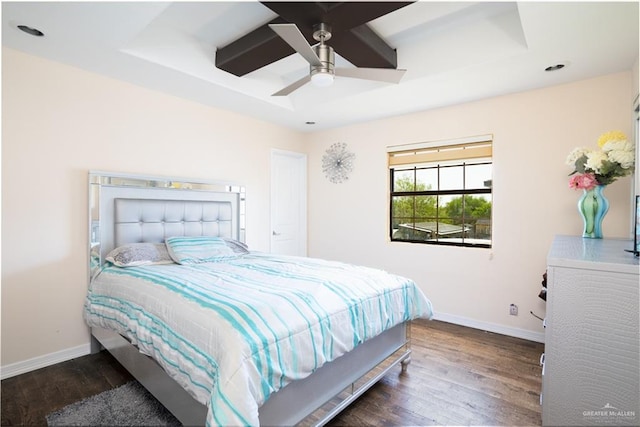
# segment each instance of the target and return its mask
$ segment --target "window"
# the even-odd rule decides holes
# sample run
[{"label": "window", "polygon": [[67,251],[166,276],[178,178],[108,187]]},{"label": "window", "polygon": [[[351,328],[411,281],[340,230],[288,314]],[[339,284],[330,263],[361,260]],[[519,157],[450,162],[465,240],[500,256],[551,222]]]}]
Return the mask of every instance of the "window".
[{"label": "window", "polygon": [[405,241],[419,243],[482,247],[491,247],[492,239],[492,135],[487,135],[445,142],[416,144],[388,147],[388,158],[390,177],[390,216],[389,233],[392,241]]}]

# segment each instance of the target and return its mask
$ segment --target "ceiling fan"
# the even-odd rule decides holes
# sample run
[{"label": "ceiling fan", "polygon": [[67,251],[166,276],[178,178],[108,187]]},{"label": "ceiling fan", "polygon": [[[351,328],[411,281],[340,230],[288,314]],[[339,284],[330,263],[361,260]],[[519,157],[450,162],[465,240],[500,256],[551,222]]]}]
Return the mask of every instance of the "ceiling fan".
[{"label": "ceiling fan", "polygon": [[270,28],[275,32],[310,64],[310,74],[304,77],[275,93],[271,96],[286,96],[309,82],[320,87],[330,86],[333,82],[335,76],[395,83],[399,83],[406,70],[402,69],[388,68],[335,68],[335,56],[333,48],[325,43],[331,38],[331,27],[327,24],[321,23],[314,26],[313,38],[320,43],[311,47],[301,32],[295,24],[284,23],[282,24],[269,24]]}]

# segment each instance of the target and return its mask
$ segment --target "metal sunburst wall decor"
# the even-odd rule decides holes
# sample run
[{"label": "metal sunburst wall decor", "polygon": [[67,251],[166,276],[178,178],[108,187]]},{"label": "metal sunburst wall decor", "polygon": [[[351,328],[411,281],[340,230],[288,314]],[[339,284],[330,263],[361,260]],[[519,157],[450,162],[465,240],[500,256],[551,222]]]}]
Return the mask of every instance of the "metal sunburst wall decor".
[{"label": "metal sunburst wall decor", "polygon": [[326,177],[333,183],[341,183],[349,179],[349,174],[353,171],[353,165],[355,158],[355,154],[347,150],[347,144],[339,142],[331,145],[326,151],[322,159],[322,167]]}]

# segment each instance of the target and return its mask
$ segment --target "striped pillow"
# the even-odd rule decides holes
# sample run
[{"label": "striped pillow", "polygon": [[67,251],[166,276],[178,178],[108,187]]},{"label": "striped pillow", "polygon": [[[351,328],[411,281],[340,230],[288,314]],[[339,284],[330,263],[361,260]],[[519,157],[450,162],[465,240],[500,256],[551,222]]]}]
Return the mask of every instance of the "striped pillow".
[{"label": "striped pillow", "polygon": [[237,257],[237,254],[229,247],[224,239],[219,237],[195,236],[191,237],[181,236],[169,237],[165,241],[169,254],[176,263],[183,264],[191,264],[223,261]]}]

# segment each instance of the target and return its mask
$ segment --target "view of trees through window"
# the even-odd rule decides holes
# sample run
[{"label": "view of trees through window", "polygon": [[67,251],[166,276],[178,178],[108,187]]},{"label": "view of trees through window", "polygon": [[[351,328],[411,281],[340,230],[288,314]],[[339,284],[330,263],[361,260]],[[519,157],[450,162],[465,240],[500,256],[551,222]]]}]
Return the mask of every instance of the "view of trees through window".
[{"label": "view of trees through window", "polygon": [[391,240],[487,247],[491,247],[491,211],[492,207],[491,188],[491,161],[486,161],[433,167],[391,168]]}]

